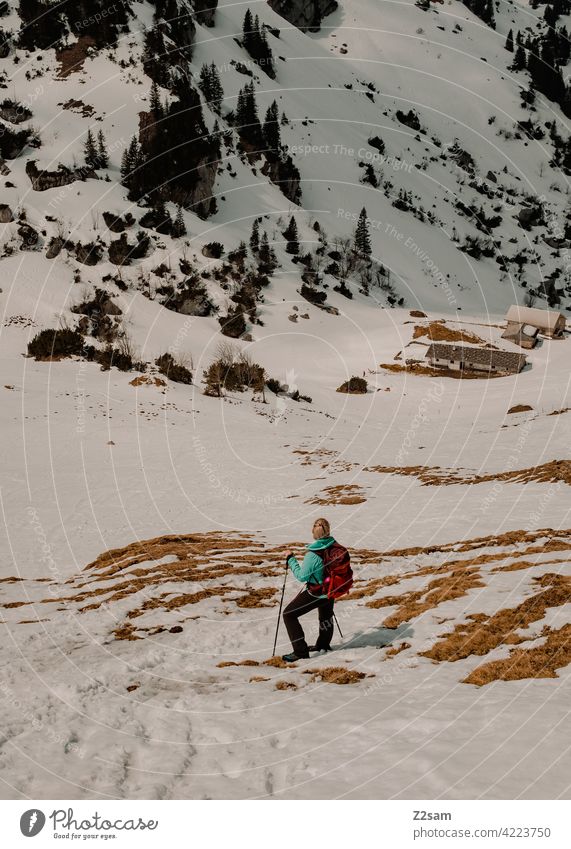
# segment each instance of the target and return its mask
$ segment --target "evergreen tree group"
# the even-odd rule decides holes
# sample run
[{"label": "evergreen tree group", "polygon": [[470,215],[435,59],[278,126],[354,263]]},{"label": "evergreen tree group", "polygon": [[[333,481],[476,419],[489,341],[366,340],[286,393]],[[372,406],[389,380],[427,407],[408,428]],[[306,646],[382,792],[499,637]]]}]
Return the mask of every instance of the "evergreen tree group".
[{"label": "evergreen tree group", "polygon": [[235,121],[240,135],[248,141],[256,146],[260,147],[263,143],[263,133],[258,114],[253,81],[243,87],[238,94]]},{"label": "evergreen tree group", "polygon": [[96,139],[90,127],[87,134],[86,140],[84,144],[84,157],[86,165],[94,169],[98,169],[107,168],[109,164],[109,159],[105,137],[103,131],[99,130]]},{"label": "evergreen tree group", "polygon": [[276,156],[280,155],[281,149],[281,136],[278,103],[274,100],[266,112],[263,127],[263,136],[266,148],[268,152]]},{"label": "evergreen tree group", "polygon": [[254,17],[248,7],[245,15],[242,30],[242,44],[244,48],[260,68],[272,79],[276,77],[272,51],[267,40],[266,31],[264,26],[260,24],[258,14]]},{"label": "evergreen tree group", "polygon": [[[208,162],[217,163],[220,157],[220,142],[218,136],[209,136],[203,119],[200,97],[184,74],[174,87],[175,99],[163,106],[157,96],[152,96],[154,124],[143,126],[138,139],[134,137],[123,154],[121,165],[122,182],[128,188],[130,200],[138,200],[146,196],[160,195],[163,199],[189,207],[196,192],[197,176],[196,166],[200,163]],[[205,217],[212,212],[216,202],[210,197],[196,202],[194,209],[199,215]]]},{"label": "evergreen tree group", "polygon": [[199,87],[205,99],[214,111],[219,114],[224,96],[224,92],[216,65],[212,62],[210,65],[206,64],[203,65],[200,72]]}]

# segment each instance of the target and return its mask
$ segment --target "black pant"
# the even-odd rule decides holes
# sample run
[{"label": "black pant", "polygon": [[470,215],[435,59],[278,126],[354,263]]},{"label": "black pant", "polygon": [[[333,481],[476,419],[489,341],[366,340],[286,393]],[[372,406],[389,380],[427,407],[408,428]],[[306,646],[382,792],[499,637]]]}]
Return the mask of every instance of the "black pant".
[{"label": "black pant", "polygon": [[316,643],[316,649],[328,649],[333,636],[333,617],[334,599],[314,597],[304,588],[287,606],[283,614],[283,619],[295,653],[301,656],[308,655],[308,646],[305,640],[304,632],[298,618],[317,607],[319,616],[319,636]]}]

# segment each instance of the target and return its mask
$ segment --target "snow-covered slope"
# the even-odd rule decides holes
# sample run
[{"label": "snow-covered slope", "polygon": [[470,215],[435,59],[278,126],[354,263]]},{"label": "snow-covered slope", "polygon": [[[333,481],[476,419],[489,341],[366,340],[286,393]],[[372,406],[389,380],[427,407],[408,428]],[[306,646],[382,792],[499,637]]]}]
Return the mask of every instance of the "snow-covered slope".
[{"label": "snow-covered slope", "polygon": [[[191,202],[182,213],[188,234],[175,238],[148,228],[146,255],[119,266],[110,257],[111,232],[102,213],[137,220],[124,226],[133,246],[147,207],[130,199],[120,181],[120,161],[149,106],[151,80],[143,71],[144,32],[154,27],[153,5],[133,2],[127,28],[114,45],[82,47],[78,66],[59,47],[27,52],[13,41],[5,59],[6,95],[33,114],[18,126],[36,128],[18,157],[5,160],[1,203],[24,213],[38,243],[23,245],[23,218],[0,225],[1,795],[12,798],[569,797],[569,756],[563,732],[569,679],[569,339],[541,341],[518,376],[462,381],[402,369],[405,358],[422,359],[435,334],[519,351],[501,337],[504,308],[550,280],[535,305],[567,307],[567,175],[550,163],[555,150],[547,127],[543,139],[532,140],[513,124],[531,117],[519,104],[527,73],[509,71],[508,29],[537,28],[537,9],[508,3],[497,14],[494,32],[459,2],[423,10],[412,4],[343,0],[314,33],[303,32],[260,2],[250,6],[271,29],[266,36],[274,54],[276,79],[256,67],[239,43],[245,6],[219,2],[211,26],[194,22],[192,74],[214,62],[225,93],[218,116],[202,98],[203,123],[224,132],[211,214],[200,218]],[[335,636],[335,653],[289,668],[265,663],[270,658],[287,547],[300,552],[315,518],[324,514],[353,555],[357,584],[336,609],[344,637]],[[203,394],[202,373],[220,352],[220,320],[233,304],[258,256],[250,248],[243,265],[225,256],[248,238],[258,218],[278,257],[235,344],[288,390],[227,392],[222,399]],[[104,371],[80,356],[44,362],[25,357],[28,343],[42,328],[77,327],[97,287],[144,369]],[[264,174],[266,160],[241,150],[230,116],[241,88],[252,80],[261,118],[275,99],[288,121],[279,125],[290,162],[300,170],[301,204],[287,198]],[[365,284],[356,267],[343,278],[351,298],[335,290],[340,276],[328,271],[366,206],[381,285]],[[82,169],[87,128],[104,129],[110,165],[71,183],[36,192],[25,169]],[[302,266],[286,251],[283,233],[292,214],[299,228],[301,252],[312,251],[315,289],[327,293],[326,310],[300,297]],[[165,293],[200,279],[211,308],[209,316],[176,311]],[[458,247],[489,236],[466,217],[465,206],[502,218],[490,233],[497,244],[478,260]],[[155,360],[167,350],[187,364],[192,360],[193,386],[174,382],[158,372]],[[554,119],[564,139],[567,125],[559,106],[537,96],[533,121],[543,126]],[[348,396],[335,390],[352,375],[368,379],[368,393]],[[98,245],[96,265],[86,265],[76,245]],[[14,9],[1,20],[5,32],[19,28]],[[202,248],[218,240],[225,254],[216,260]],[[414,109],[420,131],[396,118]],[[360,182],[372,164],[379,188]],[[543,206],[536,224],[520,212]]]}]

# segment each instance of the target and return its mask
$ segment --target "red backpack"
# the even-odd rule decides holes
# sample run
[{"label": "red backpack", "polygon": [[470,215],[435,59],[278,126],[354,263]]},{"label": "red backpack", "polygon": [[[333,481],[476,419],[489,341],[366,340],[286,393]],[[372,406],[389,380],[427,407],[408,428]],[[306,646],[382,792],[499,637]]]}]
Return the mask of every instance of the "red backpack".
[{"label": "red backpack", "polygon": [[[322,559],[324,567],[323,581],[318,589],[330,599],[336,599],[349,592],[353,584],[353,573],[351,568],[349,550],[335,541],[331,546],[325,549],[314,551]],[[315,589],[312,585],[311,590]]]}]

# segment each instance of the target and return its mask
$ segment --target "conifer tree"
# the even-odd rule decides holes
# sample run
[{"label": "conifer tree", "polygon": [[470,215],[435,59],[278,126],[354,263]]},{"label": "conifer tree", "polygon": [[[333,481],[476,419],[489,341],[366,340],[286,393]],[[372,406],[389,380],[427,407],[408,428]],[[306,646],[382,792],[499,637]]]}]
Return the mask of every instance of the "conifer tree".
[{"label": "conifer tree", "polygon": [[297,224],[294,217],[291,216],[288,226],[284,232],[284,237],[287,243],[286,248],[286,252],[294,255],[299,254],[300,247],[299,244],[299,236]]},{"label": "conifer tree", "polygon": [[262,130],[258,116],[254,85],[252,81],[239,92],[236,113],[236,122],[239,133],[251,142],[257,145],[262,144]]},{"label": "conifer tree", "polygon": [[98,154],[95,139],[90,127],[88,131],[86,140],[84,146],[84,158],[87,165],[92,168],[98,168]]},{"label": "conifer tree", "polygon": [[212,107],[216,113],[220,113],[221,104],[224,98],[224,91],[220,80],[220,76],[216,65],[212,61],[210,68],[210,77],[211,99]]},{"label": "conifer tree", "polygon": [[514,52],[514,48],[513,31],[514,30],[510,29],[506,39],[505,48],[507,50],[512,53]]},{"label": "conifer tree", "polygon": [[510,68],[515,71],[524,70],[527,65],[526,53],[524,47],[519,43],[515,52],[514,60]]},{"label": "conifer tree", "polygon": [[354,238],[355,251],[361,256],[365,258],[370,258],[372,251],[370,234],[369,231],[367,209],[363,207],[360,214]]},{"label": "conifer tree", "polygon": [[163,107],[160,99],[160,95],[158,85],[154,80],[151,87],[150,96],[150,108],[154,115],[155,120],[159,120],[163,115]]},{"label": "conifer tree", "polygon": [[103,168],[107,168],[109,164],[109,157],[107,149],[105,137],[101,128],[98,132],[97,141],[97,151],[98,167]]},{"label": "conifer tree", "polygon": [[258,253],[260,247],[259,228],[259,224],[258,219],[255,219],[253,223],[252,228],[249,244],[251,249],[254,254]]},{"label": "conifer tree", "polygon": [[254,24],[252,14],[249,8],[247,8],[243,21],[242,34],[242,42],[245,49],[250,53],[250,48],[253,42],[253,36]]},{"label": "conifer tree", "polygon": [[264,141],[268,150],[272,151],[273,153],[278,154],[281,148],[281,138],[279,122],[279,112],[277,102],[274,100],[270,107],[267,109],[263,126],[263,133]]},{"label": "conifer tree", "polygon": [[172,234],[173,238],[179,238],[187,234],[187,231],[185,223],[182,208],[179,204],[177,211],[176,217],[172,227]]}]

